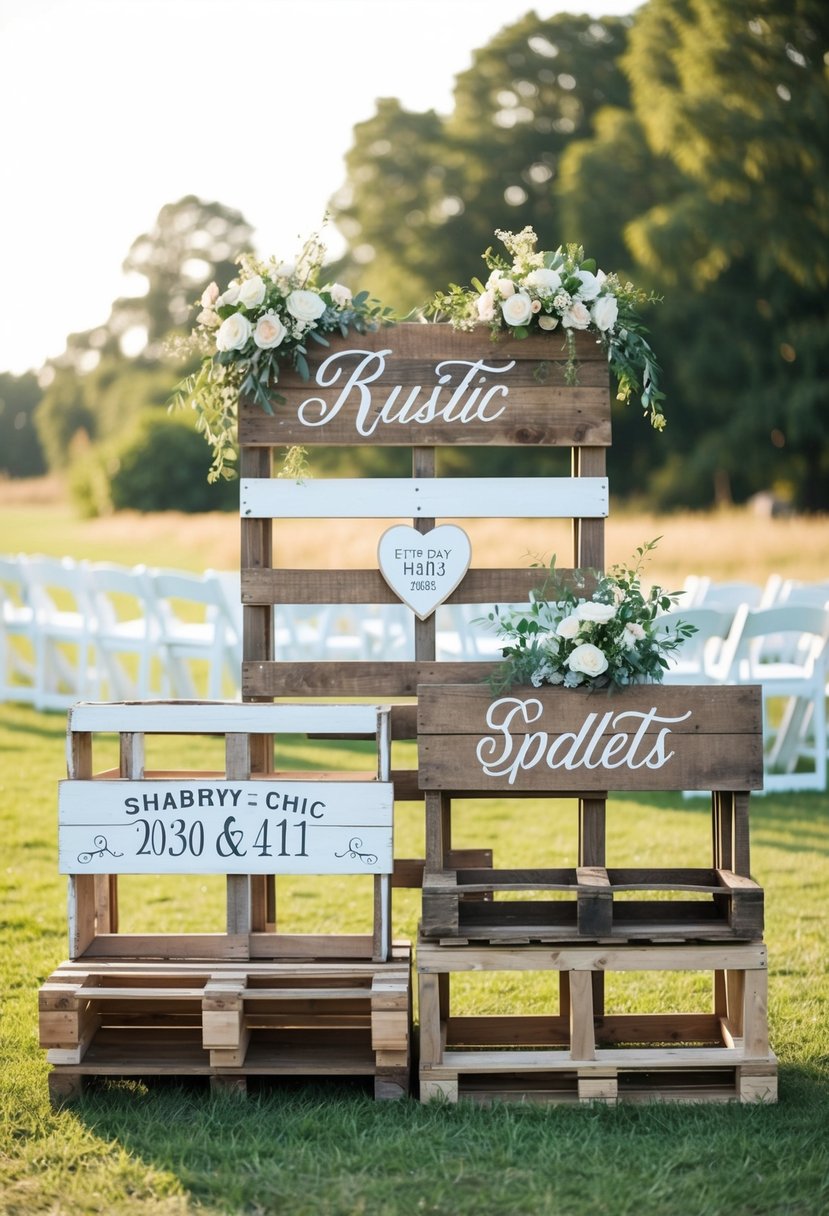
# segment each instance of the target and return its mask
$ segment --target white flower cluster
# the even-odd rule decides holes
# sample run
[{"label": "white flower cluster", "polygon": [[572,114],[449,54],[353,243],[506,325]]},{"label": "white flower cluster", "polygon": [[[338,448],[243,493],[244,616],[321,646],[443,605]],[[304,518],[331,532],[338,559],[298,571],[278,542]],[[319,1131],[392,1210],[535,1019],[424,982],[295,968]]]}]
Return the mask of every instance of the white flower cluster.
[{"label": "white flower cluster", "polygon": [[[683,642],[694,630],[680,622],[671,633],[658,628],[657,617],[673,605],[676,598],[653,586],[645,595],[640,584],[640,565],[633,567],[618,566],[606,575],[595,575],[596,585],[591,597],[581,596],[552,569],[545,585],[534,592],[528,609],[491,613],[489,618],[505,641],[501,651],[506,662],[493,679],[500,689],[516,684],[602,687],[609,684],[619,687],[641,680],[661,681],[667,655]],[[576,571],[572,574],[578,588],[586,588],[584,572]],[[653,547],[654,541],[639,551],[640,558]]]},{"label": "white flower cluster", "polygon": [[[284,279],[271,280],[258,273],[233,281],[221,295],[218,286],[212,282],[205,290],[200,300],[202,310],[196,321],[207,329],[215,329],[215,345],[218,352],[243,351],[250,341],[259,350],[272,350],[280,346],[287,336],[299,339],[316,326],[329,305],[319,292],[296,288],[283,294]],[[329,295],[332,307],[341,310],[351,305],[352,295],[348,288],[335,282],[323,289]],[[220,311],[229,308],[236,310],[223,317]]]},{"label": "white flower cluster", "polygon": [[615,290],[615,281],[601,270],[594,271],[581,263],[578,251],[533,252],[536,238],[532,229],[526,228],[520,234],[498,233],[514,256],[512,267],[495,266],[475,301],[478,320],[492,324],[502,322],[514,330],[526,330],[535,318],[540,329],[550,331],[561,325],[566,330],[588,330],[591,326],[602,334],[612,332],[617,322],[619,311]]}]

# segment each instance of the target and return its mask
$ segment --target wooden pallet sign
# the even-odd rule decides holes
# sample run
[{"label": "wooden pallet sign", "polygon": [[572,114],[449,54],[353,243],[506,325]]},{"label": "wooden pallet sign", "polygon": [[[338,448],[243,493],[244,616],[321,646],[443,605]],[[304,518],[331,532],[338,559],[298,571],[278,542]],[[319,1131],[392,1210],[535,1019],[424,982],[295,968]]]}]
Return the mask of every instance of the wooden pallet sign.
[{"label": "wooden pallet sign", "polygon": [[567,349],[565,337],[535,335],[521,341],[492,342],[488,331],[460,332],[449,326],[405,323],[370,333],[337,338],[314,360],[310,382],[287,369],[280,374],[279,391],[284,400],[270,417],[253,403],[242,403],[238,433],[242,446],[297,444],[445,445],[456,443],[483,445],[610,445],[608,361],[599,343],[586,334],[576,334],[579,380],[577,387],[565,384]]},{"label": "wooden pallet sign", "polygon": [[[611,695],[560,689],[518,689],[496,698],[479,685],[432,686],[419,689],[420,783],[426,792],[427,852],[423,883],[423,936],[456,945],[462,942],[665,941],[760,940],[763,932],[764,893],[750,875],[748,831],[748,792],[762,784],[761,700],[759,687],[719,688],[642,686]],[[505,797],[572,796],[579,801],[579,857],[575,868],[459,869],[450,863],[452,797],[481,795]],[[713,850],[709,867],[624,868],[611,866],[606,855],[606,803],[608,790],[711,790]]]},{"label": "wooden pallet sign", "polygon": [[418,691],[421,789],[499,792],[730,790],[762,789],[762,699],[760,686],[667,686],[648,684],[612,693],[553,688],[518,689],[494,698],[485,685],[423,685]]},{"label": "wooden pallet sign", "polygon": [[[391,892],[393,868],[393,785],[390,779],[389,708],[369,705],[275,705],[208,702],[75,705],[68,718],[68,779],[59,786],[59,870],[69,876],[69,957],[257,959],[330,956],[386,960],[391,952]],[[118,876],[135,874],[223,875],[227,876],[226,933],[119,933]],[[372,932],[364,934],[291,934],[278,931],[274,882],[276,875],[368,875],[374,887]],[[371,772],[274,771],[274,740],[282,736],[310,733],[374,739]],[[218,734],[224,741],[224,771],[208,772],[188,769],[187,737]],[[162,735],[181,737],[181,761],[175,772],[152,770],[147,763],[147,740]],[[94,755],[99,733],[118,733],[121,759],[116,770],[96,770]]]},{"label": "wooden pallet sign", "polygon": [[64,781],[59,784],[59,873],[87,873],[158,874],[288,874],[292,875],[391,874],[393,870],[392,844],[393,790],[391,783],[269,780],[233,781],[202,777],[185,780]]}]

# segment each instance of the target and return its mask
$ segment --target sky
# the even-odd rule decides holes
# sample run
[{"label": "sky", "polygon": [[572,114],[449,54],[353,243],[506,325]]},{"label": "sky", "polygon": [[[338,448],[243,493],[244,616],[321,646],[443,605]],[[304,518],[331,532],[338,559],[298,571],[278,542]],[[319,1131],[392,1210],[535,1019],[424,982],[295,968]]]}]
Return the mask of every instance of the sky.
[{"label": "sky", "polygon": [[[128,290],[120,268],[134,239],[151,228],[162,206],[189,194],[239,210],[253,227],[256,252],[291,260],[307,236],[320,230],[327,202],[345,180],[344,157],[351,145],[354,125],[373,116],[377,97],[397,97],[409,110],[451,111],[454,77],[471,66],[472,52],[532,9],[543,19],[565,10],[594,16],[630,14],[638,0],[309,0],[0,0],[0,277],[0,370],[20,374],[63,352],[67,333],[87,330],[106,321],[112,301]],[[332,255],[343,247],[336,230],[326,229],[325,240]]]}]

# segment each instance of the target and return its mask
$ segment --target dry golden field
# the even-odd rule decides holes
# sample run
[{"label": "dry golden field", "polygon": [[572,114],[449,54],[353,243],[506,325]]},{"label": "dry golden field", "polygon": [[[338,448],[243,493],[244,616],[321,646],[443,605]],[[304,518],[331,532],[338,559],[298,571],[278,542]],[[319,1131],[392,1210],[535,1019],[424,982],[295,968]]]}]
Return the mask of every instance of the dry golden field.
[{"label": "dry golden field", "polygon": [[[627,561],[642,542],[662,537],[645,567],[645,580],[674,590],[688,575],[706,575],[717,580],[763,582],[772,573],[807,581],[829,578],[829,519],[824,516],[766,519],[743,509],[664,515],[632,514],[612,505],[606,528],[607,564]],[[239,521],[231,512],[188,515],[173,512],[144,515],[128,511],[92,521],[77,518],[55,481],[44,479],[28,482],[0,482],[1,551],[38,552],[128,563],[141,562],[196,568],[235,569],[239,562]],[[375,565],[377,540],[390,521],[341,521],[277,523],[274,531],[277,563],[288,567],[370,567]],[[571,565],[570,525],[566,522],[458,520],[472,538],[474,566],[522,566],[557,555],[560,565]]]}]

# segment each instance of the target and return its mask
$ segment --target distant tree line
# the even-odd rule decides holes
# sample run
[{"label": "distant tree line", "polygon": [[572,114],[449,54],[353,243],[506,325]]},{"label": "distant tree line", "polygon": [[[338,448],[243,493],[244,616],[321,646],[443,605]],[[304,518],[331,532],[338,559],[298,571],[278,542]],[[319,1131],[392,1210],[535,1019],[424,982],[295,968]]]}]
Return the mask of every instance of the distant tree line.
[{"label": "distant tree line", "polygon": [[[451,114],[409,112],[395,99],[380,100],[372,117],[355,128],[343,185],[331,201],[330,214],[348,241],[348,251],[331,273],[404,313],[452,282],[465,284],[482,271],[481,253],[495,241],[494,229],[535,227],[542,247],[577,242],[606,269],[664,297],[645,317],[664,370],[669,426],[661,437],[649,431],[633,406],[615,408],[610,470],[614,494],[659,510],[744,500],[758,490],[773,489],[802,510],[829,509],[829,74],[829,9],[824,0],[649,0],[629,19],[561,15],[543,20],[529,13],[475,52],[471,68],[457,76]],[[39,377],[0,375],[0,471],[15,476],[69,468],[79,500],[89,512],[124,504],[153,510],[161,500],[196,510],[231,504],[233,484],[206,486],[207,450],[186,416],[168,416],[164,404],[184,368],[164,350],[169,335],[188,330],[205,284],[230,281],[238,253],[253,247],[253,231],[240,212],[190,196],[163,208],[153,229],[133,242],[124,269],[144,277],[145,293],[114,301],[108,319],[94,330],[69,336],[65,353],[48,364]],[[460,470],[503,472],[516,457],[482,451],[449,454]],[[394,452],[368,457],[373,472],[394,468]],[[530,464],[544,472],[556,455],[538,452]],[[335,467],[343,455],[321,453],[323,466]]]}]

